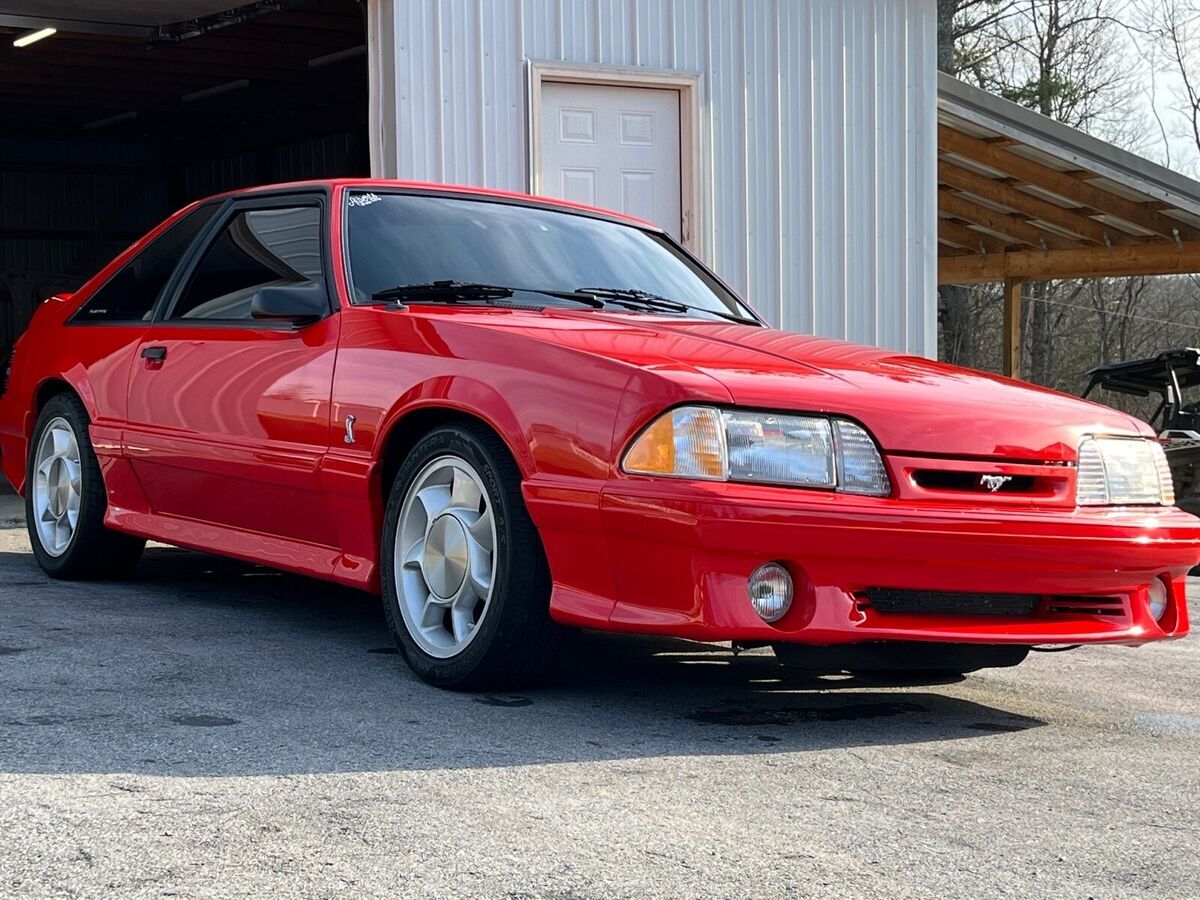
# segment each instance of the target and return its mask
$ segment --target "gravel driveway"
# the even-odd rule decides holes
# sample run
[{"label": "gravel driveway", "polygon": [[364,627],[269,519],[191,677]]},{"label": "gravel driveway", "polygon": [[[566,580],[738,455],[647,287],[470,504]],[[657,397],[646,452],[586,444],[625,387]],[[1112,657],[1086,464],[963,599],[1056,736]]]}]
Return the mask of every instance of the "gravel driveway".
[{"label": "gravel driveway", "polygon": [[328,585],[168,548],[151,548],[134,582],[101,585],[52,583],[35,568],[23,530],[0,528],[0,893],[28,896],[418,896],[679,897],[1200,897],[1200,641],[1038,655],[1024,666],[938,686],[898,687],[853,680],[805,680],[780,669],[766,652],[741,655],[686,642],[588,636],[559,685],[517,695],[475,696],[444,693],[416,682],[393,651],[375,600]]}]

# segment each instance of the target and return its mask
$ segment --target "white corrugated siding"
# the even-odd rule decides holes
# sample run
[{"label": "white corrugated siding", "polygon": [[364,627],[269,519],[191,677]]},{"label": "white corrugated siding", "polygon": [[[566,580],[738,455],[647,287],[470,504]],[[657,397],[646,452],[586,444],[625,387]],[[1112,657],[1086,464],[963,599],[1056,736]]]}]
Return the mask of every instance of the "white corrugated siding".
[{"label": "white corrugated siding", "polygon": [[773,322],[786,328],[932,355],[936,353],[936,91],[935,0],[373,0],[369,11],[375,172],[389,177],[470,184],[521,191],[528,190],[526,59],[703,73],[701,255]]}]

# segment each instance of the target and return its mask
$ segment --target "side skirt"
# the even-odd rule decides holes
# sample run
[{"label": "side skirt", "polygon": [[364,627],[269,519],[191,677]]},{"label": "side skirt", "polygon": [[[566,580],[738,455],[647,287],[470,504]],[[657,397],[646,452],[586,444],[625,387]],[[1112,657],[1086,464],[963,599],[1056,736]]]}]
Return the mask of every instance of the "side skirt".
[{"label": "side skirt", "polygon": [[179,517],[114,508],[110,506],[105,518],[105,525],[114,530],[185,548],[244,561],[334,582],[358,589],[371,591],[371,567],[347,561],[338,549],[259,534]]}]

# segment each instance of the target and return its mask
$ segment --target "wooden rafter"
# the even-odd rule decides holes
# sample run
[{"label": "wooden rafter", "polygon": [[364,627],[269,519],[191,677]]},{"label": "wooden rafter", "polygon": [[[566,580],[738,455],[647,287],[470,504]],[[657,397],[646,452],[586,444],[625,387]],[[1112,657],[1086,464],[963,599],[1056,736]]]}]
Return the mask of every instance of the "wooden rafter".
[{"label": "wooden rafter", "polygon": [[1059,171],[1019,155],[1001,146],[967,135],[944,124],[938,124],[938,145],[940,150],[968,158],[987,167],[1004,173],[1018,182],[1039,186],[1071,201],[1142,228],[1164,238],[1190,241],[1200,239],[1200,231],[1161,213],[1150,206],[1117,195],[1096,186],[1078,175]]},{"label": "wooden rafter", "polygon": [[971,229],[958,223],[945,219],[940,219],[938,225],[938,235],[940,240],[958,247],[967,249],[975,253],[983,251],[987,253],[1003,253],[1006,249],[1004,242],[996,238]]},{"label": "wooden rafter", "polygon": [[1057,235],[1038,226],[1019,216],[990,209],[951,191],[940,191],[938,201],[938,209],[953,217],[1012,238],[1016,242],[1041,250],[1050,249],[1065,249],[1080,246],[1078,241]]},{"label": "wooden rafter", "polygon": [[938,170],[938,179],[941,184],[963,191],[1016,211],[1021,214],[1044,221],[1064,229],[1094,244],[1121,243],[1128,239],[1128,235],[1091,218],[1087,209],[1068,209],[1023,191],[1008,182],[987,177],[941,159]]},{"label": "wooden rafter", "polygon": [[1012,278],[1034,281],[1057,279],[1119,277],[1200,273],[1200,240],[1181,244],[1161,242],[1120,246],[1111,249],[1092,247],[1048,253],[1025,250],[997,254],[961,256],[940,259],[938,281],[942,284],[963,284],[997,282]]}]

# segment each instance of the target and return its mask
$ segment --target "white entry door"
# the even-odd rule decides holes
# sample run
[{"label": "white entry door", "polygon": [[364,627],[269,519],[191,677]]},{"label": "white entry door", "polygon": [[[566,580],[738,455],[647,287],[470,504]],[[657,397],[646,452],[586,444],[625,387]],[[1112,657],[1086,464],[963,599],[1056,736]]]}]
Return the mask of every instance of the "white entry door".
[{"label": "white entry door", "polygon": [[681,233],[681,160],[680,93],[668,89],[546,82],[542,86],[541,191],[548,196],[620,211],[656,224],[679,240]]}]

